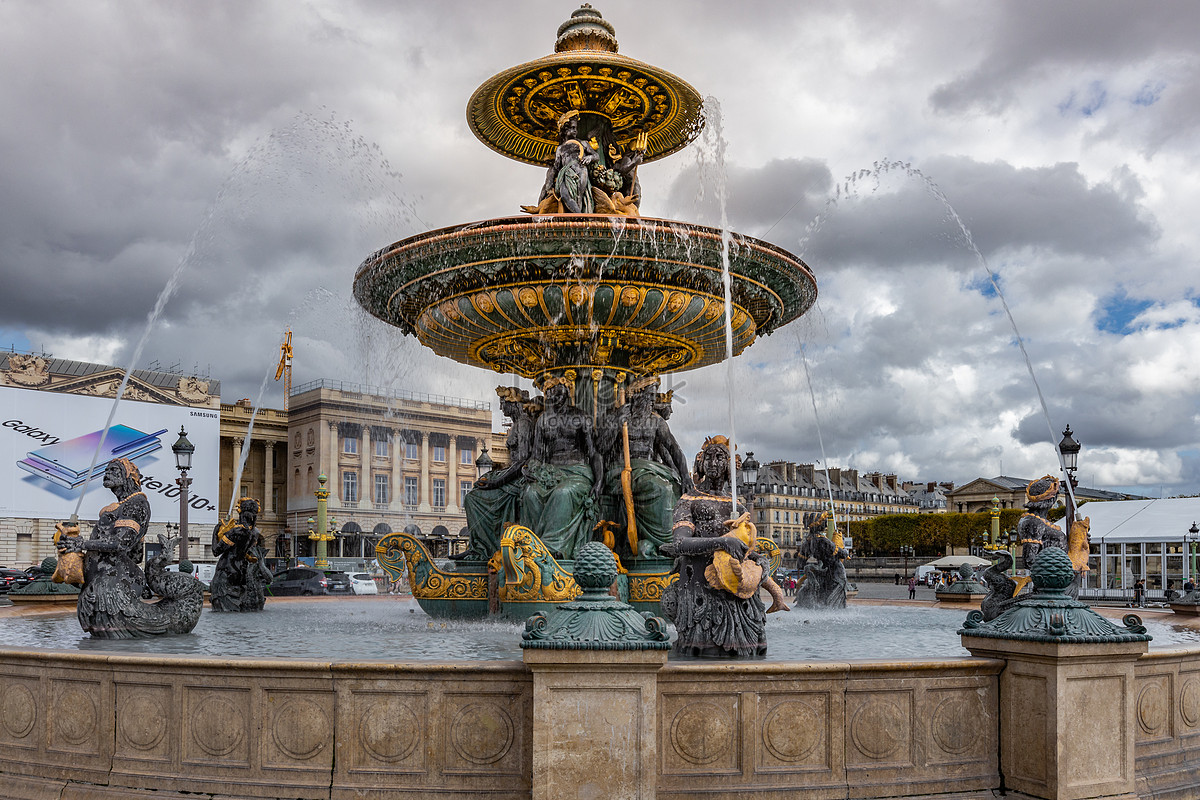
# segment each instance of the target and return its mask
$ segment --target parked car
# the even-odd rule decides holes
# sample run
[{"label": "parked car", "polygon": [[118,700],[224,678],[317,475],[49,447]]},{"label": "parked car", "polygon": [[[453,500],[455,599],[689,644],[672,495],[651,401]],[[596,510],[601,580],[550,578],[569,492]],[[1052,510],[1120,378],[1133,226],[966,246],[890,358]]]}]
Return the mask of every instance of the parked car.
[{"label": "parked car", "polygon": [[352,592],[356,595],[374,595],[378,594],[378,588],[373,578],[367,573],[353,573],[349,575],[351,583]]},{"label": "parked car", "polygon": [[328,593],[328,580],[322,572],[310,568],[298,567],[289,569],[275,576],[270,585],[270,594],[276,596],[299,595],[322,595]]},{"label": "parked car", "polygon": [[9,568],[0,568],[0,593],[6,593],[11,589],[22,588],[30,582],[31,578],[26,572],[20,570]]},{"label": "parked car", "polygon": [[333,570],[325,570],[324,574],[328,582],[327,589],[329,593],[343,593],[348,594],[352,592],[352,584],[349,575],[345,572]]}]

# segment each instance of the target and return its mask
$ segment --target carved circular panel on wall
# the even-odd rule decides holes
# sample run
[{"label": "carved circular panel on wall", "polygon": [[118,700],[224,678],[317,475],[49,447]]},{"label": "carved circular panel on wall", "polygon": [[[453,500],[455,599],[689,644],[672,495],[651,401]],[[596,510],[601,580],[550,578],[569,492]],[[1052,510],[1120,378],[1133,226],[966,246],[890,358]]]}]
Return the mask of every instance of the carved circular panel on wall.
[{"label": "carved circular panel on wall", "polygon": [[704,701],[689,704],[678,711],[670,725],[670,741],[680,757],[692,764],[701,765],[712,763],[728,752],[732,742],[733,726],[723,709],[713,703]]},{"label": "carved circular panel on wall", "polygon": [[227,697],[216,696],[207,698],[202,704],[204,713],[193,719],[191,725],[191,736],[194,743],[204,752],[212,756],[221,757],[230,755],[243,741],[245,723],[244,710]]},{"label": "carved circular panel on wall", "polygon": [[0,692],[0,723],[11,736],[19,739],[28,736],[33,730],[37,717],[37,707],[35,697],[29,688],[20,684],[10,684]]},{"label": "carved circular panel on wall", "polygon": [[152,750],[160,744],[167,732],[167,717],[166,712],[158,698],[148,694],[138,694],[117,705],[117,729],[124,741],[136,750]]},{"label": "carved circular panel on wall", "polygon": [[779,704],[768,713],[763,724],[763,741],[766,748],[777,760],[788,762],[798,762],[810,755],[821,742],[823,726],[821,718],[815,710],[805,703],[797,701],[787,701]]},{"label": "carved circular panel on wall", "polygon": [[272,738],[282,752],[294,759],[305,760],[312,758],[322,750],[326,741],[333,738],[328,718],[324,709],[314,701],[300,697],[289,702],[276,714],[272,727]]},{"label": "carved circular panel on wall", "polygon": [[1197,727],[1200,723],[1200,681],[1194,678],[1190,678],[1183,682],[1179,692],[1179,702],[1180,714],[1184,722],[1190,727]]},{"label": "carved circular panel on wall", "polygon": [[1137,703],[1137,716],[1140,727],[1147,735],[1156,733],[1166,724],[1167,708],[1167,701],[1161,685],[1154,683],[1147,683],[1139,693]]},{"label": "carved circular panel on wall", "polygon": [[931,735],[938,747],[947,754],[960,755],[970,750],[980,739],[980,721],[985,712],[977,695],[950,697],[942,700],[935,709],[931,718]]},{"label": "carved circular panel on wall", "polygon": [[385,762],[396,762],[408,757],[416,748],[420,738],[421,724],[413,712],[401,698],[389,698],[377,702],[365,710],[359,720],[359,736],[364,749],[375,759]]},{"label": "carved circular panel on wall", "polygon": [[54,716],[53,720],[55,731],[66,742],[75,745],[82,744],[95,734],[98,714],[95,702],[90,695],[81,688],[71,687],[63,690],[58,696],[56,706],[59,711]]},{"label": "carved circular panel on wall", "polygon": [[870,758],[880,760],[890,757],[898,751],[905,738],[905,722],[901,711],[895,704],[882,700],[873,700],[860,707],[852,718],[850,727],[851,739],[859,751]]},{"label": "carved circular panel on wall", "polygon": [[497,762],[509,752],[514,739],[514,724],[508,713],[504,709],[493,703],[467,705],[456,714],[451,729],[451,740],[458,755],[475,764],[483,765]]}]

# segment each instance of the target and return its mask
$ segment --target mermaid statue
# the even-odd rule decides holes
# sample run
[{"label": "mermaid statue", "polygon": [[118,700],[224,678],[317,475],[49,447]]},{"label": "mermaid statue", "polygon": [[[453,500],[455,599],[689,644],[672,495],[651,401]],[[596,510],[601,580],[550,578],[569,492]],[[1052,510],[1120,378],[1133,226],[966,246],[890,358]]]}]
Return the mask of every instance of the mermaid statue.
[{"label": "mermaid statue", "polygon": [[[203,603],[203,585],[191,577],[165,570],[176,540],[162,537],[163,551],[149,561],[145,573],[140,567],[145,532],[150,520],[150,503],[141,489],[141,477],[135,465],[127,459],[117,458],[108,463],[102,484],[115,494],[116,501],[103,508],[89,538],[82,538],[77,524],[59,524],[56,542],[62,574],[56,572],[56,579],[82,583],[77,606],[77,615],[82,629],[95,638],[122,639],[191,632],[198,622]],[[162,598],[155,602],[146,602],[143,598],[155,594]],[[82,567],[77,571],[68,566],[73,561]]]},{"label": "mermaid statue", "polygon": [[[674,648],[678,654],[705,657],[750,657],[766,655],[765,619],[767,611],[787,610],[780,588],[769,576],[769,559],[754,549],[756,533],[743,504],[734,509],[729,482],[729,445],[726,436],[709,437],[695,460],[694,489],[681,497],[674,508],[672,542],[660,548],[663,553],[675,556],[674,572],[680,577],[663,592],[662,610],[674,623],[678,633]],[[768,610],[759,595],[762,588],[767,590],[774,602]]]}]

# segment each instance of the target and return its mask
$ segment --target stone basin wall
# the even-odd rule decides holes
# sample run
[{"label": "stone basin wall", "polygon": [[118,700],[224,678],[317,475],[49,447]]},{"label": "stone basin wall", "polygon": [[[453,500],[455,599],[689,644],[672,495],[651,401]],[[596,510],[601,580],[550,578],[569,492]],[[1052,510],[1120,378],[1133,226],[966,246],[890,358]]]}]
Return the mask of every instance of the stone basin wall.
[{"label": "stone basin wall", "polygon": [[[0,796],[16,798],[323,798],[530,798],[539,795],[533,779],[535,719],[532,672],[522,662],[485,662],[384,664],[200,659],[75,653],[0,651]],[[940,661],[775,664],[749,662],[671,663],[656,673],[657,795],[670,798],[874,798],[897,797],[988,798],[999,783],[1002,659],[966,658]],[[1136,663],[1136,758],[1139,795],[1148,798],[1196,797],[1195,765],[1200,757],[1200,650],[1150,653]],[[605,742],[596,742],[597,769],[603,770]]]}]

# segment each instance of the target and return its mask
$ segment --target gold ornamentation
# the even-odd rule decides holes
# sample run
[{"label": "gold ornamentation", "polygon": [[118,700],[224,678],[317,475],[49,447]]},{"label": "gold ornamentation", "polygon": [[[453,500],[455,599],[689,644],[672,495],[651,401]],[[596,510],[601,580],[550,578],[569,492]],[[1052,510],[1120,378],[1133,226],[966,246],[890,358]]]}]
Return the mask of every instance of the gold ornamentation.
[{"label": "gold ornamentation", "polygon": [[460,574],[444,572],[436,566],[428,550],[419,541],[409,534],[397,532],[384,536],[376,546],[376,555],[380,564],[393,580],[398,579],[406,567],[413,596],[418,599],[453,600],[487,600],[487,574]]},{"label": "gold ornamentation", "polygon": [[501,540],[501,556],[505,581],[499,588],[501,602],[529,602],[533,601],[560,602],[573,599],[583,593],[572,576],[561,568],[550,552],[532,530],[521,525],[511,524],[504,529]]},{"label": "gold ornamentation", "polygon": [[[1051,475],[1046,475],[1036,481],[1031,482],[1026,488],[1026,502],[1039,502],[1056,497],[1059,491],[1060,485],[1058,479]],[[1036,495],[1030,495],[1030,489],[1034,483],[1045,480],[1051,481],[1051,486],[1041,493]]]},{"label": "gold ornamentation", "polygon": [[539,305],[539,293],[534,289],[529,287],[525,287],[518,290],[518,298],[520,303],[527,308],[532,308]]},{"label": "gold ornamentation", "polygon": [[629,594],[630,602],[660,602],[665,588],[678,580],[678,573],[629,573]]}]

